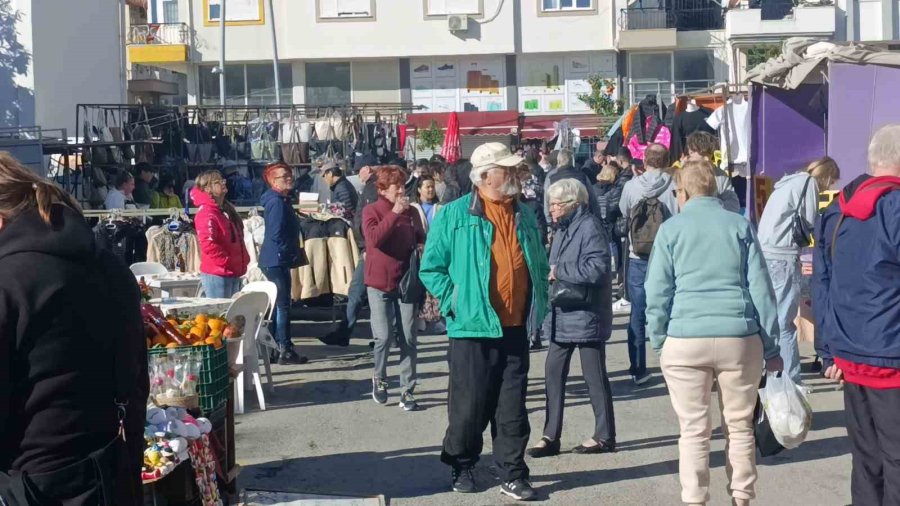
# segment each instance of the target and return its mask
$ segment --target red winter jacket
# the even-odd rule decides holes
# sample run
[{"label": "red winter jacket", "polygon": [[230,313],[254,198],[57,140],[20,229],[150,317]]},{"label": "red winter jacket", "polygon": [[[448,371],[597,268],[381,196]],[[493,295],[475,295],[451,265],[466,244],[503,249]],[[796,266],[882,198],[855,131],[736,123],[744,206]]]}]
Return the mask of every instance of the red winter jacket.
[{"label": "red winter jacket", "polygon": [[365,239],[366,251],[364,282],[366,286],[375,288],[384,292],[394,292],[398,287],[401,279],[408,269],[411,254],[418,244],[425,244],[425,232],[417,211],[411,207],[399,215],[393,212],[393,204],[382,196],[377,201],[363,208],[362,227]]},{"label": "red winter jacket", "polygon": [[219,207],[210,195],[195,187],[191,189],[190,195],[193,202],[199,209],[194,219],[201,253],[201,264],[200,269],[201,273],[224,277],[240,277],[246,273],[249,257],[243,238],[243,227],[233,223]]}]

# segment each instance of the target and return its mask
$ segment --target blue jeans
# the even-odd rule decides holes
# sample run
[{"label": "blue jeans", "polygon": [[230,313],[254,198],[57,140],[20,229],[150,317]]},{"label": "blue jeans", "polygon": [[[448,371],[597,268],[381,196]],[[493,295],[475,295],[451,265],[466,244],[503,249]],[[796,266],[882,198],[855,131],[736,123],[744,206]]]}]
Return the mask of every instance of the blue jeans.
[{"label": "blue jeans", "polygon": [[275,304],[275,315],[274,319],[275,327],[275,333],[274,337],[280,348],[287,350],[293,349],[293,345],[290,338],[290,331],[291,321],[290,317],[291,301],[291,279],[290,268],[285,266],[269,267],[261,268],[267,279],[272,282],[277,286],[277,294]]},{"label": "blue jeans", "polygon": [[241,285],[241,278],[224,277],[201,273],[200,276],[206,298],[230,298],[236,293],[240,291]]},{"label": "blue jeans", "polygon": [[784,363],[784,369],[795,384],[801,384],[799,347],[797,330],[794,321],[798,313],[798,306],[800,289],[799,285],[801,273],[799,259],[788,260],[776,259],[767,259],[766,264],[773,286],[776,298],[778,323],[780,331],[779,336],[774,336],[781,348],[780,354]]},{"label": "blue jeans", "polygon": [[628,348],[630,364],[630,374],[639,378],[645,375],[647,371],[646,360],[646,295],[644,286],[647,270],[648,260],[629,258],[626,279],[631,310],[628,331]]},{"label": "blue jeans", "polygon": [[348,332],[352,332],[357,322],[360,309],[367,293],[367,288],[364,282],[364,276],[365,266],[363,258],[360,258],[352,277],[351,282],[349,287],[345,321],[343,323]]}]

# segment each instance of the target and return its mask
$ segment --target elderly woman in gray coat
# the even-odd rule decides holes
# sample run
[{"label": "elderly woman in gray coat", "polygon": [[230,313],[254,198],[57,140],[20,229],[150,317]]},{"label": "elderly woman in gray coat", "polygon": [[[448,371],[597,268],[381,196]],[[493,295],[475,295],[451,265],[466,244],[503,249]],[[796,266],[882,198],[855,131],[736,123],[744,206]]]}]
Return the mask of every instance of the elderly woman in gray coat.
[{"label": "elderly woman in gray coat", "polygon": [[[551,309],[544,322],[543,334],[551,339],[545,365],[546,387],[546,420],[541,440],[527,452],[530,456],[536,458],[556,455],[560,452],[565,389],[571,359],[576,347],[579,351],[583,375],[587,384],[595,419],[595,428],[592,437],[573,449],[573,453],[582,454],[606,453],[615,451],[615,428],[612,398],[606,365],[605,344],[611,333],[612,316],[611,303],[611,258],[606,230],[600,221],[590,213],[587,188],[576,179],[563,179],[552,184],[548,189],[550,210],[555,231],[550,253]],[[568,288],[569,296],[564,296],[562,288]]]}]

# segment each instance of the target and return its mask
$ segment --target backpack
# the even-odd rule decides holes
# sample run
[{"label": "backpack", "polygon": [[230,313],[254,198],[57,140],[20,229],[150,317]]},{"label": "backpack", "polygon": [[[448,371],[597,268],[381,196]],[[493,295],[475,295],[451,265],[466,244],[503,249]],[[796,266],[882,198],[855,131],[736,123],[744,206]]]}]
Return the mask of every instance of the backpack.
[{"label": "backpack", "polygon": [[640,200],[631,210],[631,218],[629,224],[629,233],[633,250],[635,254],[642,258],[649,257],[656,236],[662,224],[669,216],[669,211],[659,199],[654,197],[648,197]]}]

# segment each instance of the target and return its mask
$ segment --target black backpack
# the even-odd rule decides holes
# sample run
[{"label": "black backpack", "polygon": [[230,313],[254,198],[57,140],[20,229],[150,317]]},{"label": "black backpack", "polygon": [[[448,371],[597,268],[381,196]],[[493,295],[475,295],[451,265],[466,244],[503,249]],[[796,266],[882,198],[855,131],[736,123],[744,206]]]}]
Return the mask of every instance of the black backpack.
[{"label": "black backpack", "polygon": [[669,217],[670,213],[663,203],[657,197],[649,197],[640,200],[631,210],[631,217],[629,225],[629,232],[632,248],[635,254],[642,258],[649,257],[656,236],[663,222]]}]

